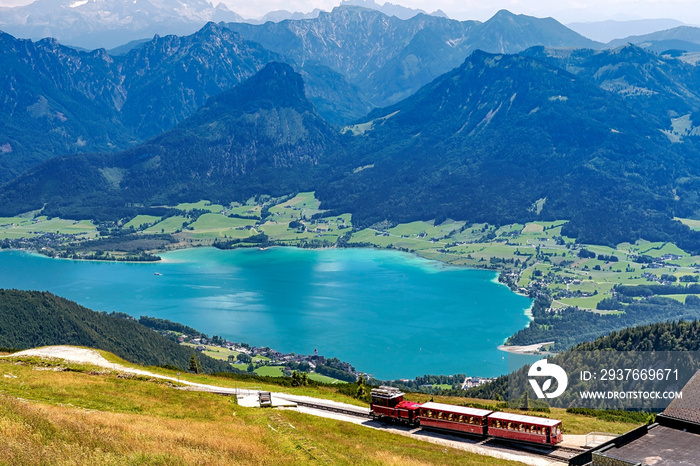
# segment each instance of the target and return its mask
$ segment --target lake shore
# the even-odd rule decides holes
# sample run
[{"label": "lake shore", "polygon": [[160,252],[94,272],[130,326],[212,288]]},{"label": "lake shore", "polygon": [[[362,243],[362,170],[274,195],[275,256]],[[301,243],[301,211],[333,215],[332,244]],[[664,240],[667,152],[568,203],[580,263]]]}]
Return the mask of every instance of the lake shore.
[{"label": "lake shore", "polygon": [[513,354],[534,354],[547,353],[540,350],[544,346],[554,344],[554,340],[549,342],[546,342],[529,345],[521,346],[502,345],[498,346],[498,350],[506,352]]}]

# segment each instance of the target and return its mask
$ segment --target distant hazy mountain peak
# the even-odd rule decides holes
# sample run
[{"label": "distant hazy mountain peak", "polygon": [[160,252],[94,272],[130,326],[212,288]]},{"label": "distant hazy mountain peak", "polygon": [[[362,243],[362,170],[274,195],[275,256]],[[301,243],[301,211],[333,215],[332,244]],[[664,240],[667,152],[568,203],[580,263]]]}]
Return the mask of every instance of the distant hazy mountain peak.
[{"label": "distant hazy mountain peak", "polygon": [[277,23],[286,20],[293,20],[310,19],[317,18],[322,11],[316,7],[314,10],[308,13],[296,12],[291,12],[287,10],[280,10],[268,12],[257,22],[264,23],[269,21]]},{"label": "distant hazy mountain peak", "polygon": [[640,19],[627,21],[609,20],[595,22],[578,22],[567,24],[568,27],[584,36],[594,40],[606,43],[616,39],[623,39],[627,37],[648,34],[673,28],[685,25],[681,21],[670,19]]},{"label": "distant hazy mountain peak", "polygon": [[409,19],[419,14],[427,14],[424,10],[405,7],[404,6],[387,2],[381,5],[380,5],[373,0],[342,0],[339,6],[356,6],[379,11],[389,16],[394,16],[400,19]]},{"label": "distant hazy mountain peak", "polygon": [[61,42],[89,49],[104,47],[111,48],[158,33],[162,35],[173,34],[181,35],[190,34],[198,29],[208,21],[240,21],[244,19],[228,9],[224,4],[220,3],[215,7],[208,0],[38,0],[27,5],[10,8],[3,8],[0,17],[0,28],[16,37],[30,38],[35,40],[49,36],[57,38]]}]

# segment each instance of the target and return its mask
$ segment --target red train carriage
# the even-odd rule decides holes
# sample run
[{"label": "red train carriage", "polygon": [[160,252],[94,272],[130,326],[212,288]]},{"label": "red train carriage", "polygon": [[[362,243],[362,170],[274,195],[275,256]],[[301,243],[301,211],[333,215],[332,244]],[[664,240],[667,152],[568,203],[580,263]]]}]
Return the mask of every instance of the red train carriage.
[{"label": "red train carriage", "polygon": [[493,437],[513,439],[520,441],[542,444],[555,445],[563,441],[562,426],[562,421],[558,420],[508,413],[496,412],[488,416],[488,435]]},{"label": "red train carriage", "polygon": [[486,435],[488,415],[493,412],[489,410],[472,408],[431,402],[420,405],[420,423],[421,427],[434,428],[480,435]]},{"label": "red train carriage", "polygon": [[372,401],[370,407],[371,414],[374,419],[388,418],[401,421],[411,425],[418,425],[418,412],[421,405],[413,402],[403,400],[404,393],[393,387],[381,386],[380,388],[371,390]]}]

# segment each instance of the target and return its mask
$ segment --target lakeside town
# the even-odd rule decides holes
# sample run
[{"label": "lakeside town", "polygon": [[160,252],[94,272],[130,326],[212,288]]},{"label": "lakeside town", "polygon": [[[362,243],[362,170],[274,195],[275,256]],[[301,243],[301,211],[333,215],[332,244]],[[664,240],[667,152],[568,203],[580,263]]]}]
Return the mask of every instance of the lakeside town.
[{"label": "lakeside town", "polygon": [[229,362],[235,369],[263,376],[291,376],[294,371],[306,373],[309,379],[327,383],[355,382],[361,377],[377,384],[392,384],[404,386],[412,386],[419,391],[430,393],[438,390],[467,389],[489,383],[494,378],[489,378],[461,375],[416,377],[416,379],[400,379],[393,381],[382,381],[373,378],[372,374],[356,370],[350,363],[319,355],[317,349],[310,355],[291,353],[284,353],[268,347],[258,347],[243,343],[232,342],[217,336],[209,337],[199,334],[189,335],[167,330],[161,330],[157,333],[175,340],[180,344],[191,347],[196,351],[204,355]]}]

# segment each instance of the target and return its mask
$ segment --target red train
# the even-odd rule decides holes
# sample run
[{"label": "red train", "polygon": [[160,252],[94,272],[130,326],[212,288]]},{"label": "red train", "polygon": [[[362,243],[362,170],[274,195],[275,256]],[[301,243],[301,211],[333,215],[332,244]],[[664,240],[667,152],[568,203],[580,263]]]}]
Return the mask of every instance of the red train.
[{"label": "red train", "polygon": [[371,391],[372,401],[370,408],[373,419],[392,419],[411,425],[452,432],[472,434],[554,446],[563,441],[562,421],[558,420],[458,406],[432,402],[421,404],[403,400],[404,393],[393,387],[382,386]]}]

